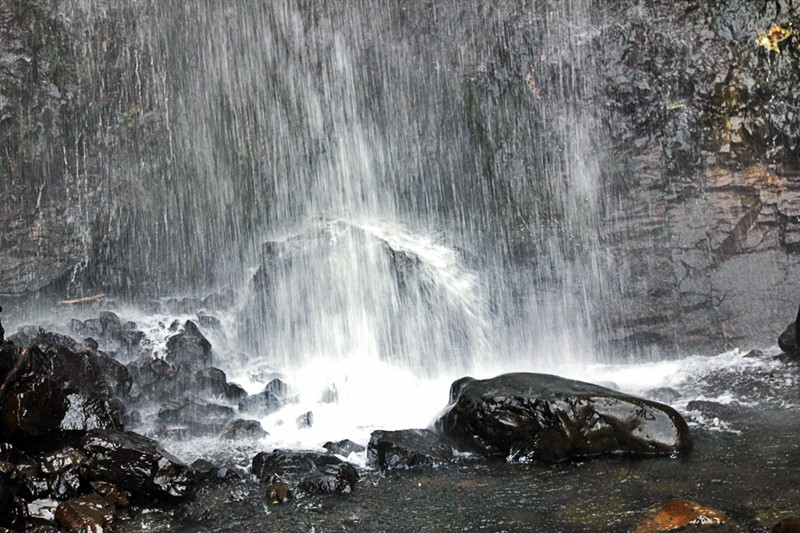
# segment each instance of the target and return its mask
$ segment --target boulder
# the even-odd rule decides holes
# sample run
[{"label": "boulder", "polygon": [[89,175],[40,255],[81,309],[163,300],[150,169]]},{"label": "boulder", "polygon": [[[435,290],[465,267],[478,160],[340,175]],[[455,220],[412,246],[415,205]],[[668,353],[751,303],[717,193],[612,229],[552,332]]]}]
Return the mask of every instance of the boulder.
[{"label": "boulder", "polygon": [[344,462],[334,465],[330,465],[311,473],[302,479],[298,485],[299,489],[309,494],[349,493],[354,490],[359,478],[359,475],[355,467],[349,463]]},{"label": "boulder", "polygon": [[267,502],[273,505],[281,504],[293,499],[293,494],[289,486],[285,482],[277,481],[266,487],[265,495]]},{"label": "boulder", "polygon": [[40,458],[39,467],[47,483],[49,496],[56,499],[61,500],[74,497],[79,495],[81,484],[80,476],[82,468],[86,464],[87,458],[79,449],[68,447],[63,449],[47,453]]},{"label": "boulder", "polygon": [[55,524],[56,520],[55,516],[59,501],[47,498],[41,498],[28,502],[26,506],[28,516],[31,521],[35,522]]},{"label": "boulder", "polygon": [[0,526],[12,527],[16,521],[15,488],[15,484],[13,479],[15,470],[13,465],[6,462],[0,461]]},{"label": "boulder", "polygon": [[278,411],[283,404],[283,401],[268,390],[266,389],[256,394],[250,395],[239,402],[238,407],[240,412],[251,413],[261,415],[266,415]]},{"label": "boulder", "polygon": [[89,479],[95,481],[105,481],[134,494],[174,500],[187,498],[194,494],[194,473],[191,468],[161,448],[157,442],[138,434],[105,429],[89,431],[81,440],[81,445],[88,458],[86,470]]},{"label": "boulder", "polygon": [[229,423],[225,428],[221,436],[222,439],[230,440],[253,439],[257,439],[265,437],[269,435],[263,428],[260,422],[256,420],[236,419]]},{"label": "boulder", "polygon": [[252,463],[252,472],[261,482],[268,483],[285,476],[294,476],[303,475],[325,467],[342,463],[342,461],[334,456],[330,455],[304,451],[294,451],[277,449],[270,452],[262,452],[254,456]]},{"label": "boulder", "polygon": [[313,412],[309,411],[305,413],[296,418],[296,424],[299,429],[310,428],[313,426],[314,420]]},{"label": "boulder", "polygon": [[389,431],[378,430],[372,433],[367,448],[367,460],[368,464],[384,469],[405,468],[421,466],[434,466],[451,461],[453,457],[452,449],[434,431],[426,429],[407,429],[409,430]]},{"label": "boulder", "polygon": [[197,390],[206,392],[215,396],[226,396],[227,390],[227,383],[226,374],[222,370],[212,367],[208,367],[197,371],[194,375]]},{"label": "boulder", "polygon": [[234,414],[233,408],[223,405],[215,404],[194,396],[190,396],[168,402],[162,406],[158,413],[158,421],[163,424],[183,425],[189,428],[193,434],[202,434],[217,433],[222,430]]},{"label": "boulder", "polygon": [[290,391],[288,385],[279,378],[274,378],[265,385],[264,391],[267,391],[271,393],[276,397],[284,401],[288,396]]},{"label": "boulder", "polygon": [[34,437],[42,435],[59,428],[62,420],[68,408],[66,395],[57,382],[47,377],[35,375],[27,375],[17,381],[6,392],[0,401],[0,432],[7,437],[16,436],[25,436]]},{"label": "boulder", "polygon": [[128,494],[115,485],[111,483],[100,481],[92,481],[90,485],[94,491],[116,505],[123,507],[127,507],[130,503]]},{"label": "boulder", "polygon": [[212,349],[211,344],[202,334],[194,322],[187,320],[184,324],[181,332],[169,338],[167,342],[165,360],[170,363],[183,364],[197,368],[207,367],[212,366]]},{"label": "boulder", "polygon": [[656,402],[638,398],[596,385],[544,374],[512,373],[485,380],[459,380],[452,385],[451,398],[455,398],[435,424],[437,431],[460,450],[488,456],[512,457],[520,460],[535,459],[553,461],[611,453],[656,454],[688,453],[693,446],[685,420],[671,407]]},{"label": "boulder", "polygon": [[109,530],[114,518],[114,504],[98,494],[89,494],[59,504],[54,515],[59,524],[74,533],[102,533]]},{"label": "boulder", "polygon": [[108,399],[88,397],[78,394],[68,394],[67,399],[67,410],[60,424],[60,429],[86,431],[93,429],[113,429],[124,430],[125,407],[121,401],[115,398]]},{"label": "boulder", "polygon": [[337,455],[345,456],[345,457],[352,453],[362,453],[365,449],[365,447],[347,439],[336,442],[326,442],[323,446],[329,453]]}]

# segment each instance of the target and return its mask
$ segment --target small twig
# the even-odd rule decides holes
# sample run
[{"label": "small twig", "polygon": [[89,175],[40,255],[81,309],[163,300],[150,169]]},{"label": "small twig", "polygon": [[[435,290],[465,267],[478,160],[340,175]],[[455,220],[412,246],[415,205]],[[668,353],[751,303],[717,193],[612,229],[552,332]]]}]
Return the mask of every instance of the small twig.
[{"label": "small twig", "polygon": [[59,305],[67,305],[99,301],[106,297],[106,293],[101,293],[95,295],[72,299],[67,299],[59,301]]}]

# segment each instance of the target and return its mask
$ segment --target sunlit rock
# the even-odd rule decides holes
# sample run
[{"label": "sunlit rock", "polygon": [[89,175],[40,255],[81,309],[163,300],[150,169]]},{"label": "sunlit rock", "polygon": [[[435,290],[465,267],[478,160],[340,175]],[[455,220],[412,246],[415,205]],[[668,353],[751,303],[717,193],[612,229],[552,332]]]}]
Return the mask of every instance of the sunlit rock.
[{"label": "sunlit rock", "polygon": [[690,525],[715,525],[724,523],[728,521],[728,516],[715,508],[704,506],[696,502],[688,500],[672,499],[659,509],[653,512],[650,517],[644,519],[636,526],[635,533],[654,533],[674,530]]},{"label": "sunlit rock", "polygon": [[369,464],[383,469],[405,468],[421,466],[434,466],[451,461],[453,457],[452,448],[443,442],[435,432],[427,429],[407,429],[409,430],[389,431],[378,430],[372,433],[367,449],[367,459]]},{"label": "sunlit rock", "polygon": [[102,533],[109,529],[114,519],[114,504],[97,494],[90,494],[60,503],[56,509],[55,516],[60,525],[75,533]]},{"label": "sunlit rock", "polygon": [[633,397],[604,387],[544,374],[513,373],[485,380],[457,381],[454,386],[458,391],[450,395],[456,399],[435,423],[437,431],[461,450],[488,456],[506,457],[516,460],[539,460],[557,461],[569,458],[613,453],[658,454],[687,453],[693,448],[687,425],[682,417],[669,406]]}]

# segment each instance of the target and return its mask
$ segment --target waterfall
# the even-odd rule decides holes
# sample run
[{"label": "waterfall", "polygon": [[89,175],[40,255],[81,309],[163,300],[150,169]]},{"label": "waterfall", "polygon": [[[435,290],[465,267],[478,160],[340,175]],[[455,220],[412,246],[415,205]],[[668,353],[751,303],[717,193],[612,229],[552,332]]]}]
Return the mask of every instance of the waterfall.
[{"label": "waterfall", "polygon": [[566,362],[591,362],[602,355],[608,270],[598,223],[604,206],[602,127],[593,92],[596,66],[588,60],[595,24],[588,0],[489,3],[257,2],[183,2],[169,5],[149,0],[118,6],[101,0],[77,0],[62,7],[73,28],[87,32],[79,54],[82,87],[94,100],[84,127],[108,138],[108,152],[102,156],[100,180],[108,203],[88,266],[94,283],[127,291],[133,299],[227,286],[241,293],[235,344],[252,361],[266,361],[275,368],[302,368],[319,359],[365,365],[378,360],[417,375],[432,377],[507,367],[553,367]]}]

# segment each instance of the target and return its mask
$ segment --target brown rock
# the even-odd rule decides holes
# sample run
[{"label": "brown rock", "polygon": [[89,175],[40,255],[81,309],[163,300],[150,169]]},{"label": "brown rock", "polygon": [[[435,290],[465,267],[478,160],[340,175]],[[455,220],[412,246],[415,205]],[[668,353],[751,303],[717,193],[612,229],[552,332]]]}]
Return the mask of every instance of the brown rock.
[{"label": "brown rock", "polygon": [[704,506],[696,502],[688,500],[672,499],[649,517],[640,522],[636,529],[636,533],[653,533],[674,530],[691,524],[700,525],[711,525],[725,523],[728,519],[727,515],[716,509]]},{"label": "brown rock", "polygon": [[284,503],[292,499],[293,495],[291,490],[286,483],[278,481],[269,485],[266,490],[266,498],[268,503],[275,505]]},{"label": "brown rock", "polygon": [[800,516],[792,516],[794,517],[785,518],[776,524],[772,529],[772,533],[800,533]]},{"label": "brown rock", "polygon": [[126,508],[129,504],[129,498],[127,493],[112,483],[101,481],[93,481],[91,484],[92,488],[99,494],[115,504]]},{"label": "brown rock", "polygon": [[75,533],[104,533],[113,520],[114,504],[97,494],[91,494],[60,503],[56,510],[55,517],[60,525]]}]

